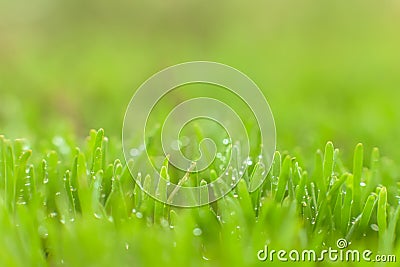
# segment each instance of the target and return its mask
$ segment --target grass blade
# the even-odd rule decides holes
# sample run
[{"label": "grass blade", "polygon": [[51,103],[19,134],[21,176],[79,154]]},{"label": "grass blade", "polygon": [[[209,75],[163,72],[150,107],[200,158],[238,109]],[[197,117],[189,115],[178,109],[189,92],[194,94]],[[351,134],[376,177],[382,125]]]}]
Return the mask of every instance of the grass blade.
[{"label": "grass blade", "polygon": [[361,199],[361,186],[360,188],[363,165],[363,153],[364,153],[362,144],[357,144],[357,145],[354,152],[353,169],[353,214],[354,214],[358,215],[361,211],[360,205]]}]

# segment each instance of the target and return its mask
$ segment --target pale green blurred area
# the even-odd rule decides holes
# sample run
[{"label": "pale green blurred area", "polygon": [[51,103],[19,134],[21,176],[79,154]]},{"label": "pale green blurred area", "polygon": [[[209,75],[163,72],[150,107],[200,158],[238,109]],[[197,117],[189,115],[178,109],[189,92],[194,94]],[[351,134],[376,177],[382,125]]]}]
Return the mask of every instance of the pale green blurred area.
[{"label": "pale green blurred area", "polygon": [[104,127],[107,135],[119,140],[125,109],[136,88],[151,75],[168,66],[187,61],[208,60],[228,64],[244,72],[262,88],[275,116],[279,149],[292,151],[297,148],[309,152],[323,146],[329,139],[348,154],[357,142],[363,142],[367,148],[379,146],[383,154],[394,158],[399,157],[400,111],[398,104],[400,97],[400,1],[387,1],[172,1],[15,1],[1,0],[0,8],[0,133],[11,137],[28,137],[33,143],[44,142],[50,136],[70,133],[82,137],[92,128]]}]

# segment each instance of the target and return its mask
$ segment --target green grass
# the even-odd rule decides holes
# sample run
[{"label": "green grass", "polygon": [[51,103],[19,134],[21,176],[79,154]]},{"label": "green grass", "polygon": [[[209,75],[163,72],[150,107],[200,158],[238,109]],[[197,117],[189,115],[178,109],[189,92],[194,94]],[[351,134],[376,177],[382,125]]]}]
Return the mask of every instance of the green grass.
[{"label": "green grass", "polygon": [[[400,251],[399,186],[397,179],[400,171],[390,160],[380,157],[377,149],[373,149],[370,164],[363,161],[365,150],[360,143],[355,147],[352,168],[345,167],[340,151],[329,141],[323,151],[315,153],[315,164],[311,170],[301,166],[301,156],[293,157],[289,154],[276,152],[272,168],[262,186],[250,194],[248,189],[265,171],[260,164],[256,164],[252,171],[247,173],[234,190],[215,203],[192,209],[174,208],[154,200],[140,190],[123,161],[114,158],[110,148],[111,141],[106,138],[103,130],[91,131],[82,150],[61,141],[43,157],[28,148],[24,140],[9,140],[0,136],[0,253],[0,266],[62,265],[71,266],[189,266],[249,266],[270,264],[258,261],[257,253],[267,243],[271,249],[312,249],[321,250],[329,246],[336,248],[336,241],[342,237],[349,241],[351,249],[370,249],[376,254],[396,254]],[[161,171],[164,178],[169,179],[168,168],[164,165]],[[157,194],[165,194],[165,188],[157,188]],[[318,266],[315,262],[306,266]],[[208,191],[202,197],[208,197]]]},{"label": "green grass", "polygon": [[[0,4],[0,136],[0,166],[0,266],[64,265],[73,266],[125,265],[144,266],[229,266],[274,265],[269,262],[257,262],[256,254],[267,242],[270,249],[293,248],[307,249],[334,246],[338,238],[347,238],[351,243],[349,248],[370,249],[376,253],[399,253],[399,245],[400,111],[398,106],[400,77],[399,1],[251,1],[244,6],[242,1],[195,1],[175,0],[170,5],[161,0],[149,1],[48,0],[28,1],[2,0]],[[276,122],[278,151],[269,174],[261,189],[255,190],[266,169],[256,161],[234,191],[220,201],[200,208],[182,209],[168,207],[151,199],[136,186],[124,162],[120,137],[125,110],[135,90],[150,76],[166,67],[193,60],[207,60],[221,62],[242,71],[257,83],[271,106]],[[161,171],[164,178],[176,183],[179,177],[173,168],[164,164]],[[104,128],[109,139],[101,132],[91,131],[87,140],[83,140],[88,130]],[[171,95],[167,104],[173,105],[181,98]],[[210,179],[218,178],[218,171],[210,170]],[[157,188],[157,194],[165,197],[165,189]],[[151,180],[146,178],[142,186],[149,187]],[[206,200],[208,193],[202,191],[200,197]],[[232,101],[233,109],[244,110]],[[308,264],[323,267],[329,263]],[[154,121],[162,121],[155,113]],[[221,140],[221,134],[212,139]]]}]

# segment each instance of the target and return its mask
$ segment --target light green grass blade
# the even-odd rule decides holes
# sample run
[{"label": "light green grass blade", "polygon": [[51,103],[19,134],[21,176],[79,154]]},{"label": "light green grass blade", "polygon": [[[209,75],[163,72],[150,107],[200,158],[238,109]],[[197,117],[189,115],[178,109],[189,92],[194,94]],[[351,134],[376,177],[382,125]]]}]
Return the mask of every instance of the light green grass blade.
[{"label": "light green grass blade", "polygon": [[323,161],[323,174],[322,178],[324,179],[326,184],[329,184],[333,173],[334,165],[334,152],[335,150],[332,142],[328,142],[326,145],[325,150]]},{"label": "light green grass blade", "polygon": [[246,183],[244,180],[240,180],[237,185],[236,190],[238,197],[239,202],[244,216],[249,225],[254,222],[255,218],[255,214],[251,198],[248,191]]},{"label": "light green grass blade", "polygon": [[276,151],[274,154],[272,166],[271,171],[272,175],[270,176],[271,180],[271,189],[270,189],[273,194],[274,197],[277,189],[280,174],[281,174],[282,157],[280,153],[281,152]]},{"label": "light green grass blade", "polygon": [[367,173],[366,182],[366,188],[363,200],[365,200],[368,195],[369,194],[374,191],[374,190],[381,182],[380,167],[381,169],[380,162],[380,153],[378,148],[373,148],[371,155],[370,165],[370,169]]},{"label": "light green grass blade", "polygon": [[366,203],[363,210],[361,214],[361,217],[359,225],[359,231],[361,234],[365,234],[369,224],[373,210],[375,206],[377,197],[376,196],[375,194],[371,194],[367,199]]},{"label": "light green grass blade", "polygon": [[349,228],[351,220],[351,216],[353,207],[353,197],[354,199],[352,186],[353,184],[353,175],[349,175],[347,179],[346,189],[342,208],[341,219],[341,229],[343,234],[346,234]]},{"label": "light green grass blade", "polygon": [[379,192],[378,196],[377,217],[377,222],[379,229],[379,236],[382,243],[386,242],[385,241],[385,234],[387,230],[387,191],[386,187],[382,187]]},{"label": "light green grass blade", "polygon": [[362,144],[358,144],[355,149],[354,153],[353,166],[353,214],[358,215],[361,211],[360,205],[361,199],[361,186],[360,188],[363,165],[363,155],[364,151],[363,146]]},{"label": "light green grass blade", "polygon": [[319,191],[314,193],[316,193],[316,200],[320,201],[325,198],[326,192],[326,182],[324,178],[323,169],[323,156],[322,151],[318,150],[315,155],[315,164],[314,168],[313,179],[312,179],[318,190]]},{"label": "light green grass blade", "polygon": [[279,178],[275,196],[275,201],[282,203],[283,200],[285,196],[286,191],[288,184],[290,172],[291,164],[291,160],[290,156],[286,156],[283,162],[281,171],[279,175]]}]

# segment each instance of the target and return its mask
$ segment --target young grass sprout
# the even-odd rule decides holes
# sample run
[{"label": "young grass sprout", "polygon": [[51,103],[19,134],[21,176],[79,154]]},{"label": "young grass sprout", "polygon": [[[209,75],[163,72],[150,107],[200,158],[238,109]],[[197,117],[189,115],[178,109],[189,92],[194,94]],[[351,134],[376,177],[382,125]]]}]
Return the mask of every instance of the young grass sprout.
[{"label": "young grass sprout", "polygon": [[[353,248],[368,249],[378,252],[396,253],[400,249],[399,190],[398,177],[390,177],[381,168],[390,168],[393,175],[399,175],[394,165],[383,165],[376,147],[371,154],[371,164],[366,167],[364,147],[361,143],[355,147],[352,170],[346,170],[338,150],[331,142],[327,143],[324,152],[318,151],[315,158],[315,167],[308,169],[300,164],[299,156],[294,157],[276,152],[271,170],[261,187],[253,188],[267,171],[261,162],[254,161],[254,166],[228,195],[213,203],[193,209],[172,207],[151,198],[141,188],[150,188],[150,174],[130,173],[129,168],[117,158],[112,162],[104,130],[91,131],[85,149],[65,149],[57,147],[42,158],[32,150],[27,149],[23,140],[11,141],[0,135],[0,229],[1,237],[0,266],[58,265],[85,266],[99,262],[103,265],[142,265],[157,266],[174,262],[178,265],[201,265],[209,261],[214,266],[230,264],[236,266],[252,265],[257,263],[256,252],[267,243],[277,248],[300,249],[322,249],[328,246],[334,247],[338,239],[345,238]],[[173,197],[163,182],[155,190],[158,197],[165,199]],[[206,186],[209,181],[200,180],[201,189],[200,197],[205,203],[211,193]],[[163,180],[173,181],[166,159],[160,171]],[[132,174],[141,177],[141,185],[135,184]],[[216,170],[210,170],[210,182],[216,177]],[[184,184],[190,180],[189,173],[179,183]],[[59,151],[70,151],[66,156]],[[235,170],[231,170],[229,175],[235,175]]]}]

